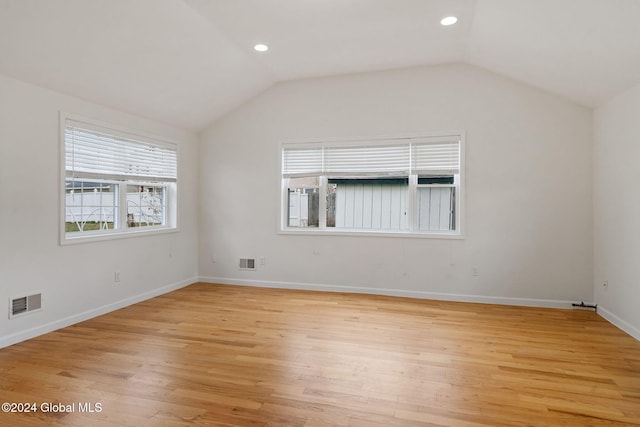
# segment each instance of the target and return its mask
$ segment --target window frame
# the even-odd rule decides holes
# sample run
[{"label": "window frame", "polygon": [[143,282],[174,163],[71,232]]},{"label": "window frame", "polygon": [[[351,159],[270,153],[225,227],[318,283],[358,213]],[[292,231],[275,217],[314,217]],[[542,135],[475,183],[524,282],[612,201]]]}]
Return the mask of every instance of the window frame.
[{"label": "window frame", "polygon": [[[176,141],[137,130],[133,130],[128,128],[66,112],[60,111],[59,118],[59,163],[60,181],[59,232],[59,245],[65,245],[144,236],[179,232],[178,200],[180,176],[180,144]],[[67,178],[66,161],[66,145],[65,132],[68,121],[81,122],[91,128],[112,132],[114,136],[123,136],[139,141],[175,149],[176,159],[176,174],[175,181],[160,182],[141,176],[128,176],[116,179],[111,176],[81,177],[77,179],[88,182],[104,182],[113,184],[117,186],[115,194],[118,212],[114,214],[114,228],[103,230],[91,230],[79,232],[66,232],[66,225],[67,208],[66,203]],[[127,189],[129,185],[155,187],[163,187],[165,200],[163,204],[164,224],[136,227],[128,227],[127,222]]]},{"label": "window frame", "polygon": [[[465,239],[465,158],[466,134],[464,130],[447,132],[430,132],[370,137],[342,138],[312,138],[280,141],[278,145],[278,178],[279,198],[277,218],[277,233],[283,235],[361,236],[398,237],[432,238],[441,239]],[[411,139],[451,138],[457,138],[459,142],[459,173],[455,175],[454,184],[418,184],[418,173],[412,173],[408,175],[407,203],[409,218],[409,230],[392,230],[326,227],[326,201],[328,180],[332,178],[325,175],[319,175],[319,191],[320,203],[318,215],[320,219],[320,224],[318,228],[304,227],[288,227],[288,180],[283,174],[283,155],[285,147],[313,148],[324,146],[380,145],[395,141],[400,145],[408,144]],[[425,230],[418,230],[417,193],[419,187],[444,187],[455,188],[455,214],[454,218],[455,230],[451,231]]]}]

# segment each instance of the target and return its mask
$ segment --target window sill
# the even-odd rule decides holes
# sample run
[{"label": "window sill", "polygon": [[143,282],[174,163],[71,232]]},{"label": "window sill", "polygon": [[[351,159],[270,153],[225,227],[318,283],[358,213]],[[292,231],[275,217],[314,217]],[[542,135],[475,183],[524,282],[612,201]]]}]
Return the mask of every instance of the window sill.
[{"label": "window sill", "polygon": [[397,230],[389,231],[378,230],[378,231],[350,229],[335,230],[319,229],[312,229],[308,228],[302,229],[288,228],[277,231],[279,235],[334,236],[347,236],[370,237],[420,238],[439,239],[456,239],[460,240],[465,238],[464,234],[460,233],[442,232],[428,232],[398,231]]},{"label": "window sill", "polygon": [[176,227],[156,227],[140,230],[117,231],[101,233],[88,233],[71,237],[68,237],[66,233],[61,236],[60,241],[60,246],[105,241],[150,236],[174,233],[180,230]]}]

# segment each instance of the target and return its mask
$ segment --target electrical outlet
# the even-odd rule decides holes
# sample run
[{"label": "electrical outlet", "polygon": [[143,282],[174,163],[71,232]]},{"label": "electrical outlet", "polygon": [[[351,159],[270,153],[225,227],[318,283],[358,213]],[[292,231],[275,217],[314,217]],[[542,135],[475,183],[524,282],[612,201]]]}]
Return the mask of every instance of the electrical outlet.
[{"label": "electrical outlet", "polygon": [[264,256],[261,256],[260,259],[260,265],[264,266],[265,264],[266,266],[266,260]]},{"label": "electrical outlet", "polygon": [[478,266],[474,266],[472,269],[472,276],[479,276],[480,274],[480,268]]},{"label": "electrical outlet", "polygon": [[114,274],[114,283],[120,283],[120,271],[115,271]]}]

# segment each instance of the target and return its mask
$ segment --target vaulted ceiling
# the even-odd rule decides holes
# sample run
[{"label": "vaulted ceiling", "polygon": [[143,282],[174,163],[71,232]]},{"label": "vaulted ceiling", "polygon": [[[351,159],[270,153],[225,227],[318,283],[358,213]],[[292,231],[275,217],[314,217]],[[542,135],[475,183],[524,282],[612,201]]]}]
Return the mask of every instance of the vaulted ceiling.
[{"label": "vaulted ceiling", "polygon": [[[0,0],[0,74],[135,114],[196,131],[280,81],[313,77],[459,62],[471,63],[560,95],[586,106],[594,107],[621,92],[640,83],[640,0]],[[459,23],[449,27],[440,26],[441,17],[456,15]],[[261,53],[252,49],[257,42],[269,45],[269,51]]]}]

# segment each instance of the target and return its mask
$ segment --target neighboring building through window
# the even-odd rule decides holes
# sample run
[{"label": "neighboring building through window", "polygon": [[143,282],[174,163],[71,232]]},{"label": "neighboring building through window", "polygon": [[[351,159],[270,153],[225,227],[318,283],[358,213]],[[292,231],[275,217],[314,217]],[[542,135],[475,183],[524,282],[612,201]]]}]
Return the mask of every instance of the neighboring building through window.
[{"label": "neighboring building through window", "polygon": [[61,119],[63,131],[62,141],[64,162],[64,193],[62,218],[64,225],[61,235],[62,242],[80,238],[104,236],[112,236],[141,231],[158,231],[176,228],[177,186],[177,145],[153,138],[119,130],[84,119],[80,119],[62,114]]},{"label": "neighboring building through window", "polygon": [[364,141],[330,141],[283,143],[281,147],[282,175],[281,232],[359,232],[449,236],[460,236],[463,186],[463,133],[448,135],[372,139]]}]

